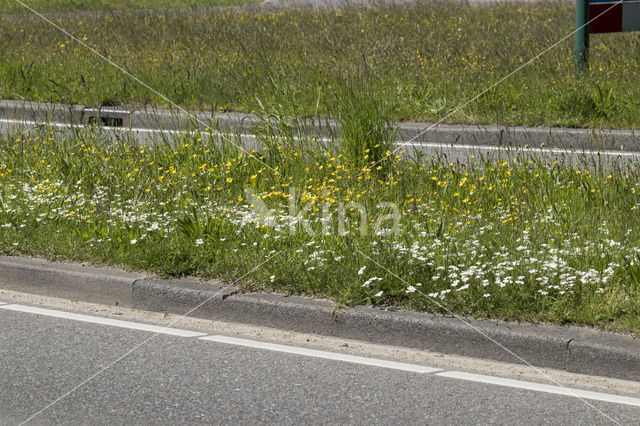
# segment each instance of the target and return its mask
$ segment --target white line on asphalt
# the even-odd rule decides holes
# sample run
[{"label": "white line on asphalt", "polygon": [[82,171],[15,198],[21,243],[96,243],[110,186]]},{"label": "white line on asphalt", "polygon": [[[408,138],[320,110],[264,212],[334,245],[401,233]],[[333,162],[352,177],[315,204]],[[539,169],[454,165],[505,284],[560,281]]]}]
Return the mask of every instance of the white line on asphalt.
[{"label": "white line on asphalt", "polygon": [[[598,151],[596,150],[535,147],[524,147],[512,146],[508,147],[489,145],[478,145],[424,142],[407,142],[399,141],[394,143],[399,147],[428,148],[435,150],[442,149],[454,149],[462,151],[466,150],[475,152],[486,151],[529,153],[565,155],[600,155],[610,157],[640,157],[640,152],[634,152],[614,150],[608,150]],[[106,131],[140,133],[180,134],[195,133],[197,130],[187,130],[116,127],[104,126],[100,128]],[[13,119],[0,119],[0,123],[13,124],[20,124],[31,127],[42,125],[59,128],[88,127],[83,125],[56,122],[52,123],[46,123]],[[243,133],[238,135],[240,138],[251,139],[256,139],[256,135]],[[331,143],[333,140],[320,137],[319,141],[325,143]],[[221,132],[215,131],[211,135],[220,136],[225,134]],[[295,141],[300,139],[294,136]]]},{"label": "white line on asphalt", "polygon": [[285,345],[269,343],[245,339],[217,335],[212,336],[200,337],[200,339],[220,343],[273,351],[281,352],[317,358],[326,359],[372,366],[418,373],[432,373],[443,370],[437,368],[372,358],[330,352]]},{"label": "white line on asphalt", "polygon": [[502,386],[521,389],[555,394],[585,399],[602,401],[640,407],[640,398],[636,398],[617,395],[564,387],[517,380],[464,372],[452,371],[447,371],[434,374],[438,376]]},{"label": "white line on asphalt", "polygon": [[636,398],[583,390],[552,385],[541,384],[537,383],[455,371],[444,371],[436,368],[418,365],[329,352],[278,344],[218,335],[201,337],[199,339],[209,341],[258,349],[288,353],[305,356],[355,363],[359,364],[420,373],[434,373],[438,376],[522,389],[527,390],[550,393],[579,398],[636,406],[640,406],[640,399]]},{"label": "white line on asphalt", "polygon": [[[57,122],[39,122],[26,120],[8,119],[0,119],[0,123],[11,124],[19,124],[28,127],[42,126],[66,129],[92,127],[89,125]],[[113,127],[107,126],[101,126],[98,128],[108,131],[130,131],[136,133],[157,133],[180,134],[195,132],[195,130],[156,129],[146,128]],[[217,131],[215,134],[219,134]]]},{"label": "white line on asphalt", "polygon": [[[194,134],[200,131],[196,129],[191,130],[187,129],[161,129],[130,127],[121,127],[99,126],[100,129],[107,132],[119,133],[144,134],[180,135],[190,134]],[[60,129],[85,128],[91,126],[80,124],[75,124],[56,122],[47,123],[12,119],[0,119],[0,124],[19,124],[25,127],[33,128],[39,126],[46,126]],[[236,136],[246,139],[257,139],[256,135],[241,133]],[[226,133],[215,131],[210,131],[211,136],[224,136],[229,134],[236,135],[232,132]],[[332,141],[328,139],[318,139],[326,144]],[[294,136],[294,140],[299,140],[299,138]]]},{"label": "white line on asphalt", "polygon": [[67,312],[27,306],[15,304],[7,304],[0,307],[0,309],[29,313],[53,317],[85,322],[118,327],[137,330],[177,336],[182,337],[197,337],[206,335],[206,333],[195,332],[186,330],[177,329],[146,324],[85,315]]},{"label": "white line on asphalt", "polygon": [[605,151],[573,149],[557,148],[531,147],[522,147],[512,146],[506,147],[502,146],[484,145],[454,144],[447,144],[424,142],[397,142],[396,145],[401,146],[405,146],[420,148],[445,149],[453,148],[458,150],[479,151],[496,151],[524,153],[535,152],[533,153],[556,154],[581,155],[595,155],[599,154],[605,156],[640,157],[640,152],[634,152],[610,150]]},{"label": "white line on asphalt", "polygon": [[[109,108],[108,113],[125,114],[129,114],[132,112],[127,110],[110,109]],[[88,113],[97,113],[101,112],[100,108],[85,108],[84,111]],[[107,112],[106,110],[105,113]]]}]

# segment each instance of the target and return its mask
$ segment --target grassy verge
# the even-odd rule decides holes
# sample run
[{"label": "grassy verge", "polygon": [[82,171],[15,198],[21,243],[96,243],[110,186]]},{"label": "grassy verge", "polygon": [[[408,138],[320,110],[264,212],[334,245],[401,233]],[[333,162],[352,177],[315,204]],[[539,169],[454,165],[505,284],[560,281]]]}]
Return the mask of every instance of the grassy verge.
[{"label": "grassy verge", "polygon": [[[503,5],[492,7],[473,7],[430,1],[414,6],[382,6],[359,10],[296,10],[265,13],[226,11],[207,13],[163,12],[127,15],[68,16],[58,22],[99,51],[178,103],[193,108],[257,111],[261,105],[293,115],[323,115],[330,112],[335,101],[353,85],[368,84],[391,119],[438,120],[573,31],[573,6],[565,4]],[[640,33],[593,35],[590,71],[578,79],[574,73],[571,37],[445,121],[451,122],[538,125],[639,127],[640,77]],[[159,98],[34,16],[0,16],[0,96],[90,104],[163,104]]]},{"label": "grassy verge", "polygon": [[[57,13],[62,12],[91,11],[134,9],[151,8],[155,9],[209,7],[250,4],[260,2],[260,0],[147,0],[35,0],[23,0],[25,4],[37,11],[43,13],[53,12]],[[0,0],[0,10],[4,13],[30,13],[27,9],[14,0]]]},{"label": "grassy verge", "polygon": [[484,160],[465,164],[449,163],[436,159],[402,159],[397,156],[372,165],[375,150],[386,150],[384,137],[362,151],[361,159],[344,150],[324,150],[314,138],[300,142],[266,125],[261,136],[266,148],[254,158],[209,134],[186,137],[172,146],[160,142],[154,149],[106,142],[89,131],[64,136],[43,131],[0,142],[0,252],[109,263],[171,275],[195,274],[233,279],[274,256],[242,282],[242,286],[329,297],[345,305],[378,304],[438,312],[444,311],[435,301],[460,314],[482,317],[595,325],[609,329],[638,332],[640,313],[640,175],[637,168],[612,170],[573,168],[557,164],[551,168],[525,159],[507,163]]}]

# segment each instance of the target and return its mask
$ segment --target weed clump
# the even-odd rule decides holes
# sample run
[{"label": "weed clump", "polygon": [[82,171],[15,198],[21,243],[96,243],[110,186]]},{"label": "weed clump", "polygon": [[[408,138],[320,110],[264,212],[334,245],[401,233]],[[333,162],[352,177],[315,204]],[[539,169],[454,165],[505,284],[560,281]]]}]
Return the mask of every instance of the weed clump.
[{"label": "weed clump", "polygon": [[384,105],[371,89],[359,90],[353,87],[347,87],[340,90],[335,96],[334,113],[341,130],[341,142],[342,152],[347,161],[356,168],[365,168],[369,166],[380,167],[385,170],[388,166],[390,155],[393,149],[393,139],[396,129],[395,125],[390,118],[390,112],[385,110]]}]

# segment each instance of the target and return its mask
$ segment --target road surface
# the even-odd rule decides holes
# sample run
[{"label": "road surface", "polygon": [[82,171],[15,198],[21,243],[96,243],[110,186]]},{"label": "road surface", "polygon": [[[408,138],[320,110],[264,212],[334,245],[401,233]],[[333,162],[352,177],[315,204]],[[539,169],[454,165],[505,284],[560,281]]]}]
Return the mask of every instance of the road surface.
[{"label": "road surface", "polygon": [[[94,305],[71,303],[45,307],[23,295],[20,301],[3,292],[0,298],[0,345],[0,424],[27,424],[220,423],[299,423],[474,424],[637,424],[640,417],[640,394],[630,398],[616,396],[619,390],[613,386],[606,392],[596,393],[612,401],[535,391],[524,381],[513,387],[483,383],[488,376],[469,375],[465,381],[452,377],[468,373],[401,360],[383,359],[372,356],[341,359],[340,351],[310,350],[291,344],[291,336],[275,346],[264,345],[277,334],[242,335],[242,328],[228,328],[226,334],[211,335],[212,330],[200,320],[182,322],[171,329],[150,329],[143,315],[124,310],[98,308]],[[577,382],[577,387],[590,388],[588,382]],[[567,388],[551,386],[564,392]]]}]

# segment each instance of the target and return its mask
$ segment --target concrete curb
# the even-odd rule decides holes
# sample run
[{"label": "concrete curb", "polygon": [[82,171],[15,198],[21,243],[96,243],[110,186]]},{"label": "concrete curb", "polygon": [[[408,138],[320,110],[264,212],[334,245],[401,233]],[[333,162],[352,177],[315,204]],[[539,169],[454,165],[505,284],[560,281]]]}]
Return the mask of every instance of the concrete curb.
[{"label": "concrete curb", "polygon": [[[399,122],[395,138],[398,143],[410,141],[417,144],[427,144],[515,147],[533,148],[542,147],[582,150],[610,150],[634,152],[640,152],[640,130],[577,129],[548,127],[517,127],[494,125],[453,125],[441,124],[431,128],[432,123],[420,122]],[[29,120],[44,122],[52,121],[71,124],[84,124],[95,122],[122,128],[181,130],[211,127],[230,132],[254,133],[260,120],[256,115],[236,112],[232,113],[190,112],[157,109],[135,110],[117,107],[87,108],[81,105],[69,105],[6,100],[0,100],[0,119]],[[335,122],[320,120],[308,120],[296,129],[300,132],[316,132],[323,136],[330,134],[335,136],[340,134],[340,127]]]},{"label": "concrete curb", "polygon": [[57,263],[28,258],[0,256],[0,288],[10,290],[145,310],[183,314],[203,319],[232,321],[301,332],[314,333],[467,356],[519,363],[526,361],[534,366],[559,369],[577,373],[612,377],[630,380],[640,380],[640,340],[626,336],[579,327],[505,323],[451,318],[428,314],[364,307],[336,310],[333,302],[276,294],[252,293],[239,293],[237,289],[225,287],[218,282],[205,282],[194,279],[165,280],[109,268],[101,268],[69,263]]}]

